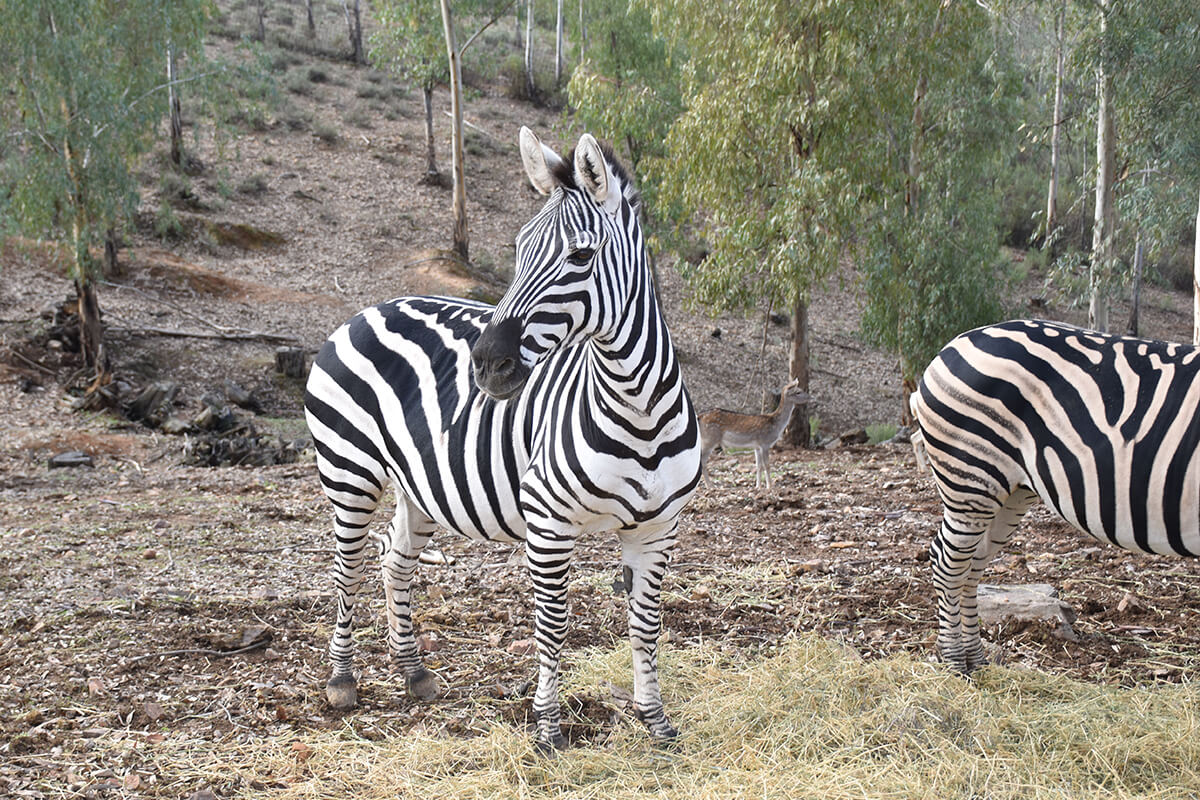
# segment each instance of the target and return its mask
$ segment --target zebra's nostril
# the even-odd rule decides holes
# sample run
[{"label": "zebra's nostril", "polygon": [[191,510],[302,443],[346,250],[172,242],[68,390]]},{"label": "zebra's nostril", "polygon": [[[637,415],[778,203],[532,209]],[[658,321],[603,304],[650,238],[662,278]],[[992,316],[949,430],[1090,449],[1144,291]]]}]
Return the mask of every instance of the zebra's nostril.
[{"label": "zebra's nostril", "polygon": [[505,358],[496,363],[495,372],[498,375],[505,376],[511,374],[515,369],[515,361],[511,358]]}]

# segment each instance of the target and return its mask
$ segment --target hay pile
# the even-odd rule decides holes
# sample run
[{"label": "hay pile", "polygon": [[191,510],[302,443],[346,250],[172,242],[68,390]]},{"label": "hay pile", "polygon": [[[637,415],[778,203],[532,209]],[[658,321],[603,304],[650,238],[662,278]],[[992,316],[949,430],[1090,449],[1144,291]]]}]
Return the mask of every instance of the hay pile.
[{"label": "hay pile", "polygon": [[[990,668],[970,683],[906,656],[865,663],[841,646],[810,636],[750,662],[710,647],[664,652],[660,666],[669,709],[683,736],[667,750],[653,745],[637,723],[622,718],[595,739],[547,760],[535,755],[529,734],[517,726],[496,726],[468,738],[413,731],[387,741],[366,741],[349,731],[316,732],[302,742],[278,740],[191,752],[184,741],[162,752],[164,773],[178,789],[212,784],[219,793],[288,798],[627,798],[983,798],[1195,797],[1200,791],[1200,739],[1196,712],[1200,691],[1189,684],[1130,689],[1093,685],[1037,672]],[[565,694],[611,698],[610,684],[625,685],[630,674],[627,647],[578,657],[566,674]]]}]

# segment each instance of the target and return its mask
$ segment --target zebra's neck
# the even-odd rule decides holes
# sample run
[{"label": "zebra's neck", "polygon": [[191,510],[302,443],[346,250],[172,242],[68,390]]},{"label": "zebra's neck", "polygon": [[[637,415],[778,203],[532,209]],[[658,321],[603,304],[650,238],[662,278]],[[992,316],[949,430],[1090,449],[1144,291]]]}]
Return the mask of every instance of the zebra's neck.
[{"label": "zebra's neck", "polygon": [[667,328],[647,269],[643,268],[629,296],[629,301],[621,315],[621,321],[611,336],[594,339],[590,342],[594,378],[606,392],[630,411],[638,414],[653,415],[665,400],[673,400],[683,387],[680,371]]}]

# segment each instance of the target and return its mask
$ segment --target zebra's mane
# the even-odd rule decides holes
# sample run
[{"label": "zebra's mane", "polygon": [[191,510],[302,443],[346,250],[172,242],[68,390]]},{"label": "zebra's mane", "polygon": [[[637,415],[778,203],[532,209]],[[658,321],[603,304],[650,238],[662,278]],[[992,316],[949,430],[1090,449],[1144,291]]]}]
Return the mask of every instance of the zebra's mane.
[{"label": "zebra's mane", "polygon": [[[626,168],[618,161],[610,144],[603,141],[598,141],[603,155],[620,184],[622,194],[633,209],[640,210],[642,200],[640,194],[634,185],[633,180]],[[575,151],[573,148],[563,159],[550,167],[551,173],[558,183],[566,188],[579,189],[574,173]]]}]

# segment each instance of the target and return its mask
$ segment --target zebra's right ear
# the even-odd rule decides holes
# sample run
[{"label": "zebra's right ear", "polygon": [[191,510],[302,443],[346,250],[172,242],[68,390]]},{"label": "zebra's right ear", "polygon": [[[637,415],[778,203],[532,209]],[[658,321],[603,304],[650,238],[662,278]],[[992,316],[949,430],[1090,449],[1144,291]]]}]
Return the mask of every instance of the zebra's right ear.
[{"label": "zebra's right ear", "polygon": [[555,165],[562,163],[562,158],[550,148],[542,143],[538,137],[526,126],[522,126],[519,138],[520,150],[524,167],[531,183],[537,191],[544,195],[549,195],[558,183],[552,172]]}]

